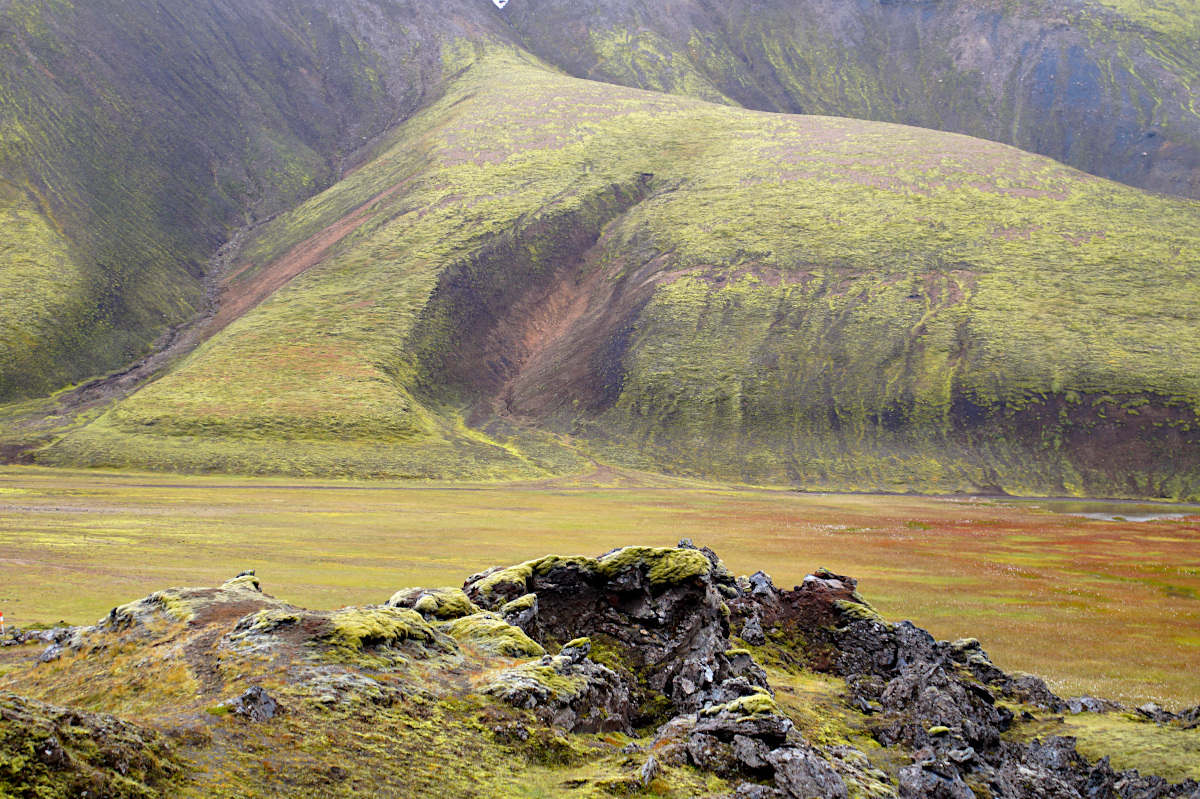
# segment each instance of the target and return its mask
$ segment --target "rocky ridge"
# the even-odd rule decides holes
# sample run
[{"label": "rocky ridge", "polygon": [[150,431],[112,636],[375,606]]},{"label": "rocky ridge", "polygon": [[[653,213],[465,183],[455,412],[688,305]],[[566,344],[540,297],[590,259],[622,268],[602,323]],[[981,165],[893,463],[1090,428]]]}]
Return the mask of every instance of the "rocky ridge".
[{"label": "rocky ridge", "polygon": [[[1022,734],[1050,729],[1066,715],[1109,713],[1135,727],[1199,737],[1200,707],[1176,714],[1152,704],[1133,710],[1094,697],[1059,698],[1036,676],[1007,673],[991,662],[978,640],[940,641],[910,622],[890,623],[874,610],[852,578],[819,569],[790,591],[777,588],[765,572],[735,579],[713,551],[684,540],[675,548],[626,547],[595,558],[551,556],[470,576],[460,588],[402,589],[382,605],[323,611],[299,609],[264,594],[252,571],[215,588],[169,589],[117,608],[94,626],[55,631],[38,664],[4,677],[0,697],[0,787],[16,796],[77,796],[85,783],[102,796],[231,795],[222,774],[237,773],[239,795],[349,795],[357,784],[379,796],[518,795],[498,776],[511,771],[516,782],[553,778],[564,796],[637,794],[788,799],[871,797],[1123,797],[1200,797],[1195,780],[1171,781],[1082,756],[1072,736]],[[49,699],[101,706],[132,686],[141,704],[134,723],[49,703]],[[793,680],[828,680],[838,692],[833,705],[798,706]],[[407,752],[404,769],[383,768],[359,740],[373,735],[389,753]],[[284,744],[302,753],[319,744],[285,772],[264,753]],[[423,757],[452,765],[457,776],[418,778]],[[235,767],[248,750],[262,765]]]}]

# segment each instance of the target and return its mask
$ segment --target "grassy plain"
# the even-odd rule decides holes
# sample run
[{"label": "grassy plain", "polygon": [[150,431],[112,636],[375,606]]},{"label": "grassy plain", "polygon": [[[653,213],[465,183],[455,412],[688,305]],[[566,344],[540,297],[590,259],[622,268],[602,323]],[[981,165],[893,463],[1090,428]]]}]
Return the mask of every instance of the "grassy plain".
[{"label": "grassy plain", "polygon": [[1134,702],[1153,700],[1177,707],[1200,701],[1200,517],[1147,522],[1104,521],[969,498],[809,494],[683,482],[631,473],[603,473],[600,478],[482,486],[255,479],[50,471],[27,466],[0,469],[0,599],[8,623],[92,623],[111,607],[169,586],[216,584],[244,568],[255,568],[269,594],[317,609],[383,601],[401,586],[457,585],[472,572],[549,553],[594,555],[627,544],[671,545],[683,536],[713,547],[737,574],[766,569],[780,586],[790,587],[819,565],[860,578],[860,589],[889,619],[910,618],[942,638],[977,636],[1000,666],[1042,674],[1063,695],[1088,692]]}]

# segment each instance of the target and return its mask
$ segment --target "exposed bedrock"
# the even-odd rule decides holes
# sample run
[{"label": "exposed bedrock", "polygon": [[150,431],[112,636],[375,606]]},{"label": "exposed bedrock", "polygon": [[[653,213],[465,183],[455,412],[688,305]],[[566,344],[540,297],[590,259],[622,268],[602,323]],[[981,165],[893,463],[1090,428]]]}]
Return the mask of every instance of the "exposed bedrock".
[{"label": "exposed bedrock", "polygon": [[[819,569],[791,590],[780,590],[765,572],[735,579],[712,551],[684,540],[675,548],[626,547],[595,558],[550,556],[470,576],[462,588],[405,588],[380,605],[321,611],[296,608],[262,593],[257,577],[249,571],[215,588],[168,589],[115,609],[95,626],[76,629],[58,646],[64,662],[42,667],[63,675],[82,668],[103,681],[107,659],[137,658],[139,678],[118,667],[113,678],[157,680],[184,667],[183,692],[170,702],[220,701],[213,710],[268,737],[289,716],[288,736],[317,718],[371,726],[373,715],[405,708],[423,715],[443,699],[442,712],[469,713],[464,730],[488,729],[488,740],[514,754],[547,746],[571,749],[567,733],[623,733],[637,737],[620,751],[623,774],[610,783],[625,792],[653,789],[657,775],[710,773],[732,799],[849,799],[893,797],[1031,799],[1196,799],[1200,786],[1191,779],[1176,783],[1084,758],[1071,737],[1021,738],[1011,730],[1068,712],[1133,714],[1118,704],[1081,696],[1064,702],[1034,675],[1008,674],[993,664],[977,640],[939,641],[912,623],[883,620],[848,577]],[[27,702],[0,694],[0,754],[37,747],[39,779],[80,787],[68,764],[91,756],[88,739],[104,734],[105,766],[87,771],[99,786],[113,762],[147,785],[183,777],[161,739],[112,719]],[[849,739],[821,739],[805,721],[770,684],[817,671],[845,686],[835,708],[814,705],[818,713],[850,713],[864,725]],[[1200,708],[1174,713],[1148,703],[1128,723],[1190,731],[1200,719]]]},{"label": "exposed bedrock", "polygon": [[[1102,797],[1135,796],[1191,797],[1200,787],[1190,781],[1176,786],[1132,772],[1114,775],[1106,760],[1093,766],[1076,752],[1071,738],[1019,744],[1001,738],[1015,720],[1005,704],[1014,702],[1058,712],[1068,707],[1036,676],[1007,674],[992,663],[977,640],[939,641],[911,622],[886,622],[856,590],[856,580],[820,569],[791,591],[778,590],[764,572],[735,580],[713,552],[682,541],[678,549],[625,548],[594,559],[550,557],[476,574],[465,582],[464,592],[481,606],[502,609],[516,602],[535,611],[523,620],[524,628],[546,645],[585,634],[618,651],[631,696],[649,688],[671,698],[673,718],[659,728],[652,750],[664,763],[688,763],[720,775],[749,780],[736,797],[847,797],[846,778],[870,789],[868,795],[894,795],[894,787],[853,747],[814,747],[801,736],[775,702],[764,671],[745,650],[732,649],[730,631],[768,641],[801,665],[843,676],[850,691],[847,702],[872,717],[872,732],[881,744],[911,750],[914,763],[900,771],[898,789],[903,797]],[[593,646],[574,641],[557,658],[545,657],[542,666],[564,675],[569,662],[579,662]],[[589,711],[576,705],[566,716],[573,722]],[[611,710],[611,689],[596,692]],[[611,671],[595,684],[612,680]],[[526,701],[518,692],[512,703]]]}]

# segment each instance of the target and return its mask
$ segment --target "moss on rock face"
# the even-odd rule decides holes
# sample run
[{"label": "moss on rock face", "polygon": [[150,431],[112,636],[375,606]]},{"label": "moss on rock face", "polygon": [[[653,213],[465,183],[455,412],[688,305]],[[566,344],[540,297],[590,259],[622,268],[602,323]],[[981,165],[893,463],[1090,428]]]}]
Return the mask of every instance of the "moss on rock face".
[{"label": "moss on rock face", "polygon": [[455,619],[439,626],[441,630],[461,642],[468,642],[482,649],[512,658],[527,658],[540,657],[545,654],[545,649],[526,635],[522,630],[507,623],[496,614],[484,612]]},{"label": "moss on rock face", "polygon": [[848,623],[859,621],[875,621],[887,623],[874,608],[867,604],[843,600],[835,600],[834,606]]},{"label": "moss on rock face", "polygon": [[661,548],[634,546],[620,549],[596,559],[578,556],[567,557],[552,555],[488,573],[468,583],[473,594],[486,602],[496,603],[501,599],[514,602],[524,598],[533,578],[547,575],[557,568],[576,568],[594,580],[611,581],[624,572],[636,569],[644,570],[651,587],[661,589],[707,575],[712,569],[712,564],[703,553],[694,549]]},{"label": "moss on rock face", "polygon": [[700,712],[703,717],[716,716],[723,713],[738,717],[750,717],[760,715],[782,715],[780,709],[769,692],[764,689],[758,688],[752,694],[735,699],[727,703],[708,707]]},{"label": "moss on rock face", "polygon": [[507,615],[511,613],[518,613],[533,609],[537,604],[537,598],[536,594],[529,593],[519,597],[501,606],[497,611],[502,615]]},{"label": "moss on rock face", "polygon": [[621,573],[633,569],[645,569],[650,585],[655,588],[663,588],[707,575],[712,569],[712,565],[706,556],[698,550],[686,549],[639,547],[624,548],[600,558],[596,563],[596,572],[605,579],[611,580]]},{"label": "moss on rock face", "polygon": [[480,609],[471,603],[461,588],[448,588],[431,589],[417,588],[402,589],[394,594],[386,604],[391,607],[411,608],[426,617],[431,617],[443,620],[454,619],[478,613]]},{"label": "moss on rock face", "polygon": [[414,610],[388,607],[345,608],[334,613],[329,620],[329,629],[321,634],[321,640],[331,645],[359,652],[366,647],[377,646],[393,646],[410,640],[422,643],[433,643],[436,639],[435,630]]}]

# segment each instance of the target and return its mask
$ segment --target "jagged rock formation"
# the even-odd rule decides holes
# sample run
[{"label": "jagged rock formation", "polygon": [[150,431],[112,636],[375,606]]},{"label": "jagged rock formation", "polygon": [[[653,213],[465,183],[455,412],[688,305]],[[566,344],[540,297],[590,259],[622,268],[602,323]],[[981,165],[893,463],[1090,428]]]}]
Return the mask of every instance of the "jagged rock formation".
[{"label": "jagged rock formation", "polygon": [[[23,752],[42,752],[37,779],[48,796],[79,788],[83,773],[98,786],[135,778],[141,795],[224,796],[228,769],[238,772],[241,795],[323,796],[369,782],[373,796],[515,796],[503,773],[522,781],[549,779],[556,769],[590,761],[588,777],[559,784],[584,796],[638,793],[747,799],[855,799],[859,797],[1194,798],[1200,791],[1195,780],[1170,781],[1084,759],[1071,736],[1023,737],[1025,724],[1042,730],[1071,705],[1107,710],[1097,699],[1060,700],[1035,676],[1005,674],[975,640],[937,641],[913,624],[884,621],[857,591],[855,580],[820,569],[791,591],[778,589],[765,573],[735,580],[712,551],[684,542],[677,548],[630,547],[593,558],[552,556],[471,576],[462,588],[404,589],[387,604],[327,612],[298,609],[262,594],[256,577],[248,572],[217,588],[165,590],[115,610],[93,627],[73,629],[56,661],[7,678],[8,687],[93,697],[98,684],[115,694],[131,661],[144,674],[158,724],[167,727],[174,744],[114,719],[54,708],[4,693],[0,708],[7,723],[0,737],[0,790],[20,785]],[[836,714],[861,720],[861,733],[830,739],[797,718],[794,693],[779,690],[797,675],[817,673],[844,686]],[[1124,724],[1195,737],[1198,708],[1177,714],[1147,705]],[[61,754],[101,728],[121,758]],[[332,761],[303,755],[246,771],[241,758],[286,758],[317,745]],[[404,757],[404,769],[362,747],[367,738]],[[524,630],[506,623],[499,610],[516,601]],[[205,767],[190,772],[176,764],[184,754]],[[249,732],[275,754],[244,744]]]},{"label": "jagged rock formation", "polygon": [[70,797],[118,797],[169,796],[178,786],[178,779],[185,770],[168,738],[157,731],[112,717],[26,699],[7,692],[0,692],[0,788],[5,796],[56,799]]}]

